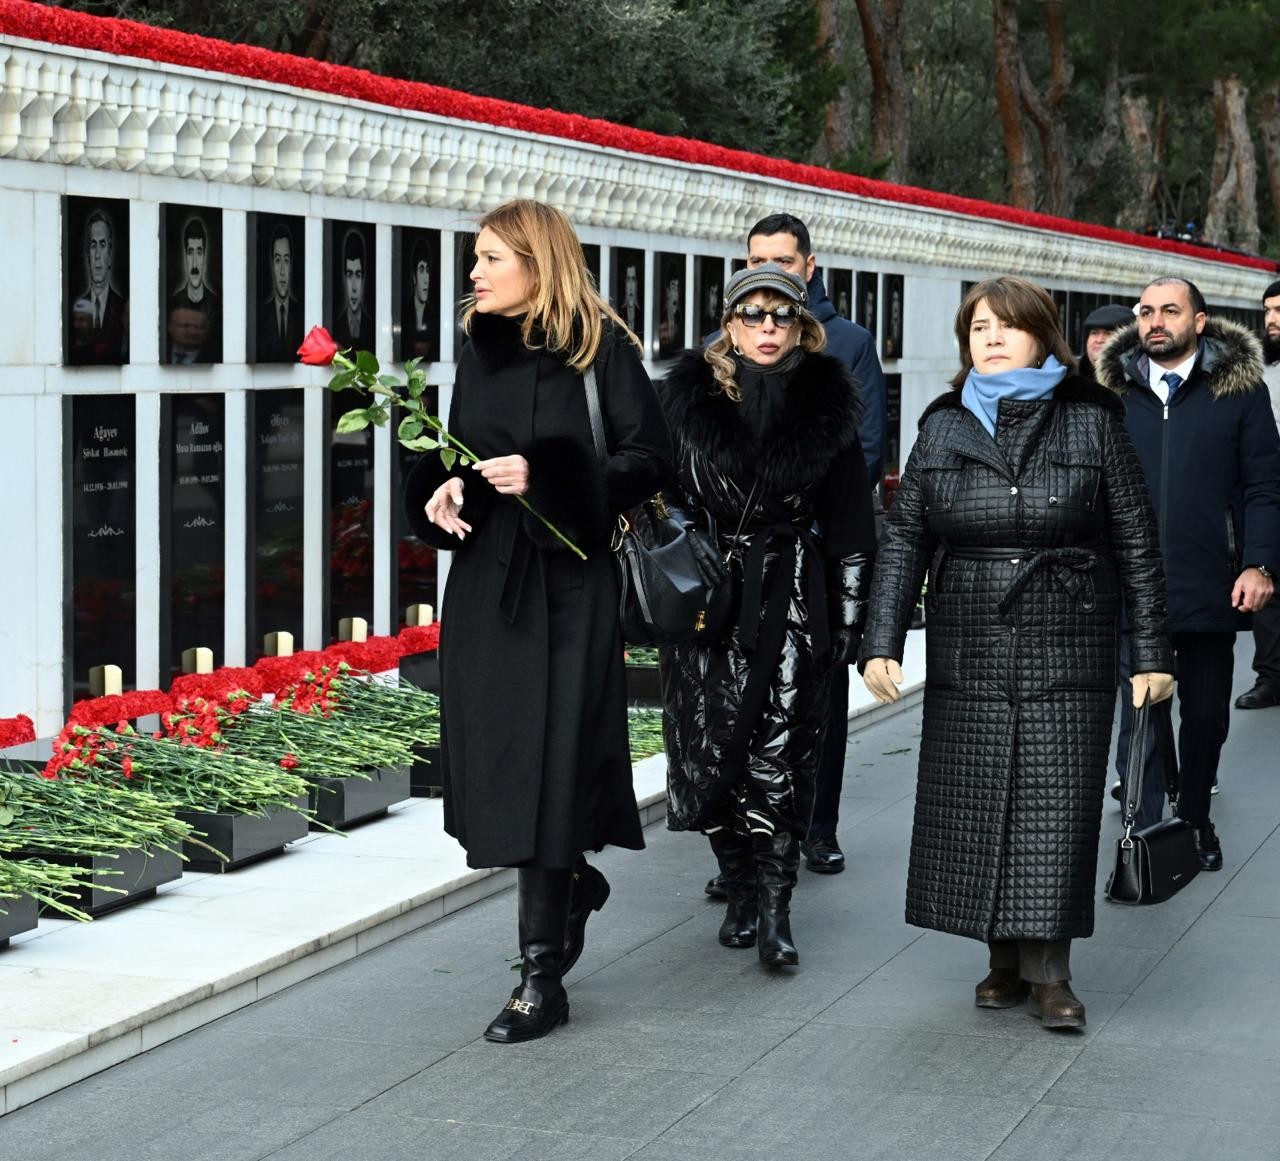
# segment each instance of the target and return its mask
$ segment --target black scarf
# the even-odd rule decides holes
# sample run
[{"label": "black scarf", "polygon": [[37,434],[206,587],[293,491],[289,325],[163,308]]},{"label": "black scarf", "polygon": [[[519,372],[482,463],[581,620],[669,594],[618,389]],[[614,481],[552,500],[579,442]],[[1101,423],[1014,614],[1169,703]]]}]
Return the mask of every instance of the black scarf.
[{"label": "black scarf", "polygon": [[735,379],[740,391],[740,415],[757,445],[762,444],[784,409],[787,391],[796,369],[803,360],[805,352],[798,347],[776,364],[760,365],[740,356],[735,356]]}]

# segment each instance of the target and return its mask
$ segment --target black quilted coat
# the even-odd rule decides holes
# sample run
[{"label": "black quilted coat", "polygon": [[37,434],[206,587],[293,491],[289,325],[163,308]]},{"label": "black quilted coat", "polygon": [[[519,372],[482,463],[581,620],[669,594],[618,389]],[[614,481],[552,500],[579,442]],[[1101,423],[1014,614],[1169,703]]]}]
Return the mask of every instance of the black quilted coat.
[{"label": "black quilted coat", "polygon": [[882,538],[861,655],[901,660],[905,633],[928,569],[926,613],[927,666],[923,734],[907,890],[908,922],[983,940],[1076,938],[1092,934],[1097,850],[1118,672],[1118,624],[1122,602],[1131,620],[1134,672],[1173,672],[1165,628],[1165,589],[1155,519],[1135,450],[1124,428],[1123,407],[1112,393],[1074,375],[1063,381],[1049,401],[1001,401],[994,441],[953,390],[927,408]]},{"label": "black quilted coat", "polygon": [[[680,490],[713,516],[741,601],[739,622],[722,644],[667,647],[660,656],[669,780],[668,823],[676,831],[725,825],[741,833],[807,833],[833,657],[842,649],[850,661],[865,612],[875,540],[865,460],[856,434],[859,414],[856,385],[836,359],[809,354],[788,375],[781,411],[758,435],[742,416],[742,406],[720,391],[701,352],[687,352],[659,389],[675,442]],[[761,503],[739,528],[748,497],[758,480]]]}]

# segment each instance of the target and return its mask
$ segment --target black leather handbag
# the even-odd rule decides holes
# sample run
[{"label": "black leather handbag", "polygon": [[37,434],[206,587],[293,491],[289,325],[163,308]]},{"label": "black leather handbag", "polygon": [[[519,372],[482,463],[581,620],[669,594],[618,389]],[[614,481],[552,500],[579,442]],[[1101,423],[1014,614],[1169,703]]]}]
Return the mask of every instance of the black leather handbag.
[{"label": "black leather handbag", "polygon": [[[711,642],[721,639],[730,623],[733,611],[732,581],[718,553],[710,515],[701,518],[667,503],[661,493],[620,518],[612,546],[618,558],[620,579],[620,620],[624,642],[636,645],[668,645],[692,641]],[[607,459],[608,451],[594,367],[589,367],[583,374],[596,454],[602,463]]]},{"label": "black leather handbag", "polygon": [[1106,897],[1114,902],[1135,905],[1153,904],[1167,900],[1188,884],[1201,870],[1193,829],[1186,821],[1174,816],[1137,831],[1133,827],[1141,796],[1148,729],[1155,728],[1155,758],[1163,773],[1171,807],[1176,804],[1178,777],[1169,702],[1152,707],[1147,696],[1142,705],[1135,710],[1122,801],[1125,834],[1117,842],[1114,867],[1106,885]]}]

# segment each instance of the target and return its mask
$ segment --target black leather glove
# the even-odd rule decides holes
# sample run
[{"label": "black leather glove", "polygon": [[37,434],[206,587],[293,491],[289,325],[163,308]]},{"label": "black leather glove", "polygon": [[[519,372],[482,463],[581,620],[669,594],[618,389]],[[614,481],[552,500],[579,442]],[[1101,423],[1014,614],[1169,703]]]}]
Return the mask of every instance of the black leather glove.
[{"label": "black leather glove", "polygon": [[692,553],[705,579],[712,585],[718,585],[725,579],[727,572],[724,563],[717,552],[714,540],[692,523],[685,527],[689,535],[689,540]]},{"label": "black leather glove", "polygon": [[853,663],[856,658],[861,638],[861,629],[849,628],[836,631],[833,635],[832,642],[827,655],[829,668],[834,670],[840,666],[847,666]]}]

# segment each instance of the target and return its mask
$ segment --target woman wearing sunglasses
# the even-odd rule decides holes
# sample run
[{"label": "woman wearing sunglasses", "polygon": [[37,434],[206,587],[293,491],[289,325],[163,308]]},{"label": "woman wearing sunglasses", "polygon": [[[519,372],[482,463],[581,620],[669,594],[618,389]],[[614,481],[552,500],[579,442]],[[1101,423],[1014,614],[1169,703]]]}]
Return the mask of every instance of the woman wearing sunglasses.
[{"label": "woman wearing sunglasses", "polygon": [[821,325],[807,310],[804,282],[773,263],[738,272],[728,283],[721,332],[704,351],[686,351],[661,388],[675,443],[681,501],[709,513],[742,602],[737,622],[722,642],[675,645],[661,652],[668,768],[668,816],[671,829],[706,832],[725,880],[728,904],[718,939],[726,948],[758,947],[760,961],[771,968],[799,963],[789,924],[789,902],[798,871],[799,845],[808,828],[831,670],[856,655],[876,542],[865,463],[857,435],[858,389],[841,363],[821,353],[826,339]]}]

